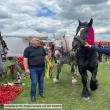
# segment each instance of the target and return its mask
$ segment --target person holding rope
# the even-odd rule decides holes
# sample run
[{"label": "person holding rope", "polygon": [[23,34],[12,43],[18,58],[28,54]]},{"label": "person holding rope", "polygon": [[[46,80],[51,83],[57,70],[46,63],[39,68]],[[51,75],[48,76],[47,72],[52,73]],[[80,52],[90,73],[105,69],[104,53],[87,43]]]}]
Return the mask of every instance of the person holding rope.
[{"label": "person holding rope", "polygon": [[88,47],[96,51],[104,54],[110,56],[110,47],[103,47],[105,48],[93,45],[90,45],[90,44],[86,42],[85,47]]}]

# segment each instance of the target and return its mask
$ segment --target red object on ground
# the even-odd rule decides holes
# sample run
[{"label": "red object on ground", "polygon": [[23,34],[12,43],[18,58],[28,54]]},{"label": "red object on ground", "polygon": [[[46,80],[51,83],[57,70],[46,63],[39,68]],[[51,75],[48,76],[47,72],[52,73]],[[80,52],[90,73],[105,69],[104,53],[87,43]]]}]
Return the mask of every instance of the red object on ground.
[{"label": "red object on ground", "polygon": [[90,27],[88,35],[88,39],[87,40],[88,44],[93,45],[95,45],[94,36],[94,31],[93,27]]},{"label": "red object on ground", "polygon": [[106,41],[97,41],[96,40],[95,45],[100,46],[105,46],[103,47],[108,46],[108,42]]},{"label": "red object on ground", "polygon": [[4,86],[0,86],[0,104],[10,104],[13,99],[15,99],[21,92],[22,90],[23,89],[17,86],[5,85],[7,86],[2,85]]},{"label": "red object on ground", "polygon": [[24,58],[21,56],[16,56],[15,59],[23,71],[24,69],[25,71],[24,67],[23,60]]}]

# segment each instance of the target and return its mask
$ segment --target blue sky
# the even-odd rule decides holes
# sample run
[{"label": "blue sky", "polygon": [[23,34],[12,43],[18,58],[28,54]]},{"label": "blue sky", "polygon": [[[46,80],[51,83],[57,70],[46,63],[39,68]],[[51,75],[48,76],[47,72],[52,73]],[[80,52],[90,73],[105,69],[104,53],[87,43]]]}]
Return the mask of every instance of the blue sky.
[{"label": "blue sky", "polygon": [[44,7],[38,12],[37,16],[42,17],[40,16],[49,17],[50,15],[50,17],[55,15],[55,13],[54,13],[46,7]]}]

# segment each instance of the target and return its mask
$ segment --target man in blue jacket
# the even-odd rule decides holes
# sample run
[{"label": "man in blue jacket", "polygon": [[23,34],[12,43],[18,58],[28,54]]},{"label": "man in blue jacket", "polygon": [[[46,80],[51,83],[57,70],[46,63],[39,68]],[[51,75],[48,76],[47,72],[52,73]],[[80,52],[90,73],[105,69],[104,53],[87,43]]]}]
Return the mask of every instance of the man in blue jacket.
[{"label": "man in blue jacket", "polygon": [[100,52],[106,55],[110,56],[110,47],[103,47],[105,48],[93,45],[91,45],[86,42],[85,47],[88,47],[92,49],[98,51],[96,52]]}]

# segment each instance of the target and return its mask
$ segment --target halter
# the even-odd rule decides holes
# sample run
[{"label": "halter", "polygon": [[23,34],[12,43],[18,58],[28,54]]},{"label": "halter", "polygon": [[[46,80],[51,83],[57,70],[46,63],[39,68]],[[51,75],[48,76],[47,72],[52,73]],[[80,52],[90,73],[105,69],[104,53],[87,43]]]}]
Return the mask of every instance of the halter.
[{"label": "halter", "polygon": [[74,37],[74,39],[76,39],[83,45],[85,45],[86,44],[84,40],[82,38],[78,37]]},{"label": "halter", "polygon": [[[76,39],[83,45],[87,44],[84,42],[86,42],[88,38],[86,39],[87,38],[84,39],[80,37],[79,32],[81,31],[78,31],[75,36],[74,39]],[[87,33],[83,30],[85,29],[84,27],[80,34],[83,33],[81,34],[85,34]],[[88,31],[87,35],[89,33]]]}]

